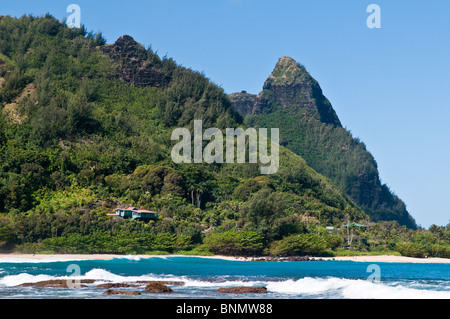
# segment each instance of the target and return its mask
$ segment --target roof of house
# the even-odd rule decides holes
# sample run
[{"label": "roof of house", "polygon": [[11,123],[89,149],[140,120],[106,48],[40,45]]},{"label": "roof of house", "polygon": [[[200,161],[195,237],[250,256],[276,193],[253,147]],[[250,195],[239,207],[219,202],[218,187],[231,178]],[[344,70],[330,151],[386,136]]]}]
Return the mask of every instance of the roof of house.
[{"label": "roof of house", "polygon": [[364,228],[368,226],[357,223],[351,223],[343,226],[346,227],[353,227],[351,226],[356,227],[362,227]]},{"label": "roof of house", "polygon": [[137,212],[142,213],[152,213],[156,214],[156,212],[144,210],[137,210]]},{"label": "roof of house", "polygon": [[156,212],[146,210],[142,210],[138,209],[135,207],[129,207],[125,209],[123,208],[118,208],[115,210],[119,210],[132,211],[142,213],[151,213],[156,214]]}]

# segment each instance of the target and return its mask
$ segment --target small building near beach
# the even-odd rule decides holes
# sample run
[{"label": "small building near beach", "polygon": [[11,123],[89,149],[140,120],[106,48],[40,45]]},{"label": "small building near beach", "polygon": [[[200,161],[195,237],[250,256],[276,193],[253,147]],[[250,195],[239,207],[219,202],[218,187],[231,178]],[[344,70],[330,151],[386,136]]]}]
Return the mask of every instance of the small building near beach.
[{"label": "small building near beach", "polygon": [[129,207],[127,208],[117,208],[115,211],[115,215],[123,218],[132,220],[145,221],[154,220],[158,219],[158,215],[156,212],[138,209],[135,207]]}]

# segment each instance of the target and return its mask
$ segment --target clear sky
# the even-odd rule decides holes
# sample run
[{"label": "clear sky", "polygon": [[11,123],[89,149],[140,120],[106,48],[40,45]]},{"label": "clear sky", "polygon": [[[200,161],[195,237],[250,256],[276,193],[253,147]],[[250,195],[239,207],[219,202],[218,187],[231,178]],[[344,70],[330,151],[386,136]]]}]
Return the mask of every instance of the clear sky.
[{"label": "clear sky", "polygon": [[[280,56],[290,56],[303,64],[320,85],[336,111],[343,125],[364,142],[377,161],[382,180],[406,203],[408,209],[419,225],[426,227],[432,224],[446,225],[450,220],[450,1],[446,0],[270,0],[144,0],[138,1],[70,0],[16,0],[1,2],[0,14],[20,17],[24,14],[43,15],[48,12],[60,20],[69,16],[66,9],[69,4],[78,4],[81,9],[81,22],[90,31],[101,31],[110,44],[125,33],[164,56],[172,57],[178,64],[200,71],[228,93],[244,90],[258,94]],[[381,29],[367,28],[367,5],[378,4],[381,9]]]}]

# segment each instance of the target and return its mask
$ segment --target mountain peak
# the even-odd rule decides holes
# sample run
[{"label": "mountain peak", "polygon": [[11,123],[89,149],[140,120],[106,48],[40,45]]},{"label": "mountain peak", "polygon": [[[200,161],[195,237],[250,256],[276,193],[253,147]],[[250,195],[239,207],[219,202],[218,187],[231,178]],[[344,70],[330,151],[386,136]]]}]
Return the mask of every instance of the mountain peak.
[{"label": "mountain peak", "polygon": [[[331,105],[324,95],[318,83],[307,71],[304,67],[292,58],[287,56],[282,56],[278,61],[273,71],[264,83],[263,90],[260,94],[263,99],[269,99],[276,102],[271,109],[272,113],[277,107],[294,114],[299,112],[302,113],[306,110],[312,111],[312,116],[317,116],[321,122],[338,126],[342,125]],[[269,103],[260,103],[261,106],[267,106]]]},{"label": "mountain peak", "polygon": [[278,61],[273,71],[267,80],[264,86],[279,85],[291,85],[299,83],[304,82],[305,78],[308,74],[303,66],[302,66],[296,61],[292,58],[288,56],[282,56]]},{"label": "mountain peak", "polygon": [[298,65],[297,61],[295,61],[292,57],[286,56],[284,56],[280,58],[276,66],[282,67],[291,66],[295,64]]},{"label": "mountain peak", "polygon": [[117,39],[115,43],[110,45],[105,45],[103,48],[104,51],[108,51],[109,53],[113,53],[123,55],[125,54],[131,57],[137,58],[141,58],[145,56],[146,52],[145,48],[140,44],[134,40],[134,38],[128,35],[124,35]]},{"label": "mountain peak", "polygon": [[116,41],[114,45],[118,47],[123,47],[121,48],[127,47],[133,49],[138,49],[136,48],[143,49],[141,48],[142,46],[136,41],[135,41],[133,37],[128,35],[124,35],[119,38]]}]

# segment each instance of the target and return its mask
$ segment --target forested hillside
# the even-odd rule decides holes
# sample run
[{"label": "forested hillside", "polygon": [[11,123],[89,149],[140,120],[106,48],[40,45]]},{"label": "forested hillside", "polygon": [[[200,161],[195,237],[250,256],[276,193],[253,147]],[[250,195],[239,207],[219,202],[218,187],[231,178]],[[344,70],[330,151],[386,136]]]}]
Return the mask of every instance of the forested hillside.
[{"label": "forested hillside", "polygon": [[[241,125],[242,119],[232,108],[225,92],[202,74],[177,65],[172,59],[163,59],[125,35],[109,46],[99,34],[88,33],[83,29],[70,29],[50,16],[39,18],[25,16],[19,19],[4,17],[0,19],[1,107],[1,133],[0,204],[4,242],[22,244],[80,236],[104,238],[125,233],[131,238],[156,234],[184,240],[186,248],[202,242],[204,236],[215,232],[241,230],[255,233],[263,244],[303,230],[304,213],[323,224],[340,224],[345,215],[358,221],[366,216],[357,206],[325,178],[309,168],[301,158],[286,150],[281,150],[281,167],[278,174],[271,176],[260,176],[258,164],[174,164],[170,157],[172,129],[176,127],[192,128],[193,119],[202,119],[204,127],[226,128]],[[115,207],[129,205],[155,210],[160,215],[159,220],[145,224],[106,217]],[[159,250],[145,246],[135,250]],[[262,205],[266,212],[256,210]]]},{"label": "forested hillside", "polygon": [[[0,249],[4,251],[70,253],[163,253],[251,255],[332,254],[349,249],[369,252],[391,250],[417,235],[394,223],[373,225],[376,232],[363,232],[353,227],[345,228],[344,224],[356,222],[372,225],[368,217],[339,187],[307,165],[304,159],[284,147],[280,147],[280,170],[274,175],[260,175],[259,164],[174,164],[171,158],[171,131],[178,127],[192,128],[194,119],[202,119],[204,127],[226,128],[244,126],[243,119],[232,107],[229,99],[222,89],[200,73],[178,65],[171,58],[161,58],[126,35],[109,45],[101,34],[88,33],[84,28],[72,29],[48,15],[44,17],[0,17]],[[158,219],[147,223],[108,216],[115,208],[133,206],[158,212]],[[446,230],[441,228],[435,233],[443,239],[438,251],[430,244],[422,246],[436,254],[445,254]],[[333,232],[326,230],[327,225],[335,228]],[[399,234],[394,238],[386,233],[394,233]]]}]

